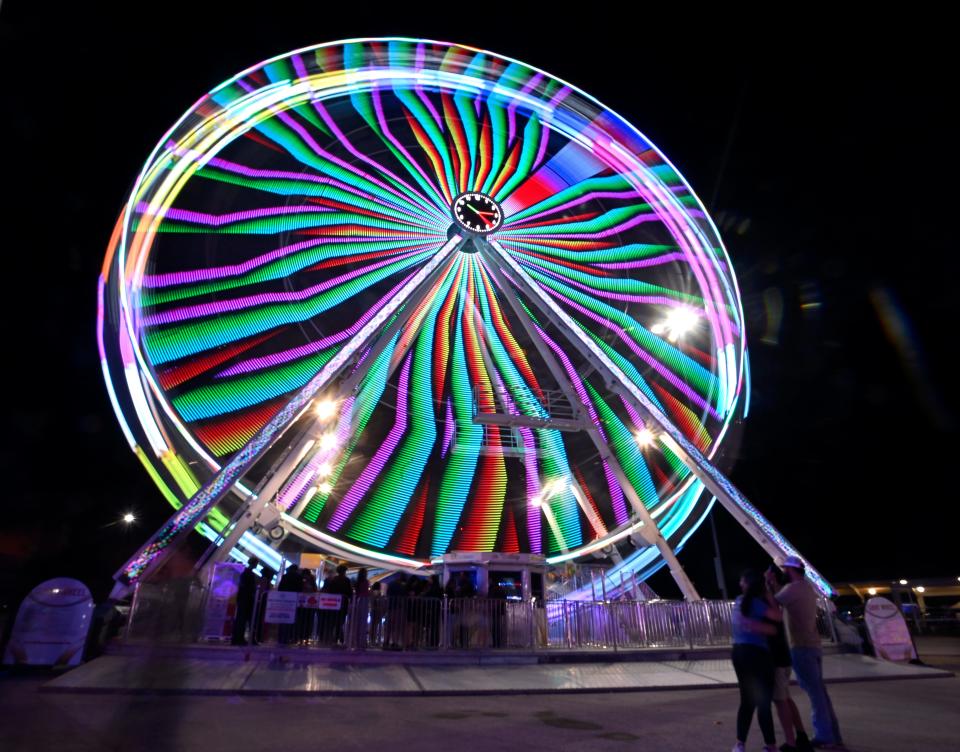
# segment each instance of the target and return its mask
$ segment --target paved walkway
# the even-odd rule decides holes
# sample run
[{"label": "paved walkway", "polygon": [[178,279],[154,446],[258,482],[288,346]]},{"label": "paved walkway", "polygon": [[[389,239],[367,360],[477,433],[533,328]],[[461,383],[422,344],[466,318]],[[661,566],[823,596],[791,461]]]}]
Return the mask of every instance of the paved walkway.
[{"label": "paved walkway", "polygon": [[[619,662],[480,665],[309,663],[285,656],[271,660],[267,652],[252,660],[229,660],[191,657],[175,658],[168,655],[107,655],[66,673],[45,685],[46,691],[196,694],[332,695],[358,696],[537,694],[559,694],[606,691],[719,688],[737,685],[729,659],[655,660]],[[825,655],[824,670],[829,682],[952,677],[950,672],[928,667],[892,664],[859,655]]]},{"label": "paved walkway", "polygon": [[[0,671],[0,749],[4,752],[258,752],[291,752],[397,750],[405,752],[541,752],[617,752],[624,749],[645,752],[724,752],[732,747],[738,690],[725,689],[533,695],[433,697],[245,696],[55,694],[39,690],[47,678],[3,677]],[[925,752],[929,750],[957,750],[960,736],[960,678],[927,680],[852,682],[831,685],[830,692],[851,752]],[[809,706],[803,692],[793,692],[804,718],[809,720]],[[749,736],[747,750],[754,752],[762,746],[755,726]]]}]

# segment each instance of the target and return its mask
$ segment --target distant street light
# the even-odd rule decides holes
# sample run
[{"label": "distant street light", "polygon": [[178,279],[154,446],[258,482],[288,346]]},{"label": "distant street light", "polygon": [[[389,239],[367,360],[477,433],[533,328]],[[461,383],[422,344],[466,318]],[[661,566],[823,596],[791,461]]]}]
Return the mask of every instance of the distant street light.
[{"label": "distant street light", "polygon": [[908,584],[908,582],[906,579],[902,579],[898,581],[900,585],[904,586]]},{"label": "distant street light", "polygon": [[135,522],[136,518],[134,514],[128,512],[123,515],[122,520],[125,524],[131,524]]}]

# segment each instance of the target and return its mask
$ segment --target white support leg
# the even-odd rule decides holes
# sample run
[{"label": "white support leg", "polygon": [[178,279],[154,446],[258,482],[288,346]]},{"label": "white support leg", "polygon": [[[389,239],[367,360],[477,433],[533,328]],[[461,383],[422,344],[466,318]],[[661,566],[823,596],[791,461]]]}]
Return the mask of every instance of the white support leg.
[{"label": "white support leg", "polygon": [[640,533],[647,541],[656,547],[666,562],[675,581],[686,600],[696,601],[701,599],[695,587],[627,477],[620,463],[601,435],[597,427],[588,419],[588,411],[570,382],[568,376],[550,349],[530,324],[527,315],[511,293],[512,287],[495,262],[487,266],[515,314],[560,387],[570,400],[602,459],[606,461],[631,504],[636,515],[643,523]]},{"label": "white support leg", "polygon": [[[406,326],[413,312],[428,293],[433,281],[432,279],[425,282],[404,308],[403,312],[380,337],[363,364],[337,387],[336,394],[333,398],[335,402],[340,402],[356,394],[370,368],[397,334]],[[391,358],[391,362],[387,370],[386,379],[390,378],[400,364],[415,341],[415,337],[411,337],[395,351]],[[309,497],[305,495],[288,514],[297,519],[309,501]],[[292,532],[296,534],[298,529],[292,527]],[[351,424],[350,434],[352,435],[353,429]]]},{"label": "white support leg", "polygon": [[[739,491],[672,423],[663,413],[580,328],[540,286],[533,280],[516,260],[496,241],[477,243],[492,266],[498,264],[507,269],[518,285],[531,300],[557,327],[603,377],[607,387],[618,392],[640,413],[662,430],[661,439],[684,463],[771,557],[781,559],[788,555],[801,555]],[[827,581],[805,559],[807,577],[823,593],[829,595],[834,591]]]},{"label": "white support leg", "polygon": [[308,408],[315,395],[332,383],[362,349],[375,339],[384,323],[408,301],[413,295],[464,241],[460,236],[454,235],[401,289],[393,298],[379,310],[298,393],[281,411],[244,445],[224,467],[156,532],[151,538],[115,575],[114,597],[121,597],[128,593],[133,583],[161,566],[176,547],[221,498],[227,494],[268,448],[274,444],[297,418]]}]

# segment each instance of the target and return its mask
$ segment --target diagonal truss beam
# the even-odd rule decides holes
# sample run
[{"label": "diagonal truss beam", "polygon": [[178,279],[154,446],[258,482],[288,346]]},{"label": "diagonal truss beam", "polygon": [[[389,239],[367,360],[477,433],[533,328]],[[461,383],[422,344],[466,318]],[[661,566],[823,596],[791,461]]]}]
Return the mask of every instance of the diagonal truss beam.
[{"label": "diagonal truss beam", "polygon": [[[202,582],[207,580],[203,578],[215,564],[226,559],[230,552],[240,541],[243,534],[261,520],[261,515],[285,489],[284,484],[296,477],[297,470],[304,467],[320,449],[312,436],[313,428],[321,419],[312,417],[305,428],[299,432],[284,456],[280,458],[255,493],[234,516],[235,523],[220,544],[211,544],[211,551],[204,561],[199,562]],[[370,368],[405,326],[438,277],[450,268],[449,264],[436,268],[410,297],[402,310],[385,330],[377,336],[376,341],[367,354],[364,363],[332,390],[336,393],[328,397],[336,403],[356,394]],[[394,372],[413,343],[412,337],[392,355],[386,378]],[[310,496],[304,495],[288,516],[298,517],[309,501]],[[301,528],[287,525],[287,530],[301,538]],[[277,520],[281,517],[278,509]]]},{"label": "diagonal truss beam", "polygon": [[[176,546],[214,506],[219,501],[232,490],[235,484],[309,407],[314,396],[332,383],[377,336],[383,324],[422,288],[433,274],[465,241],[456,233],[437,252],[388,302],[384,305],[290,401],[287,405],[241,448],[227,464],[153,535],[115,574],[114,598],[125,595],[136,581],[162,566]],[[262,493],[260,498],[269,499],[270,494]]]},{"label": "diagonal truss beam", "polygon": [[[336,388],[336,394],[333,398],[337,403],[358,394],[370,369],[395,336],[401,333],[405,327],[409,318],[427,293],[435,280],[431,277],[420,289],[405,308],[406,317],[398,317],[371,350],[364,361],[366,365],[361,365]],[[389,380],[404,359],[416,340],[416,337],[410,337],[392,352],[385,379]],[[293,508],[286,516],[298,518],[308,503],[306,495]],[[441,279],[445,273],[449,273],[453,270],[449,266],[442,273],[439,266],[435,279]],[[353,416],[350,416],[351,423],[348,434],[352,436],[356,430],[353,421]],[[297,534],[297,528],[291,528],[291,531]]]},{"label": "diagonal truss beam", "polygon": [[527,273],[517,261],[496,241],[474,240],[490,265],[509,272],[506,276],[529,298],[602,376],[607,387],[623,396],[639,413],[656,425],[662,433],[660,438],[696,476],[727,510],[773,559],[781,559],[789,555],[799,556],[806,564],[806,575],[825,596],[833,594],[833,588],[785,538],[743,495],[680,431],[667,417],[581,329],[569,316]]},{"label": "diagonal truss beam", "polygon": [[495,259],[487,267],[510,306],[557,382],[572,404],[582,424],[602,459],[606,461],[633,508],[636,515],[643,523],[642,535],[656,547],[667,563],[673,578],[680,589],[685,599],[693,601],[701,599],[695,587],[631,483],[617,458],[605,441],[597,427],[588,417],[588,411],[570,381],[565,371],[550,349],[531,325],[529,318],[512,292],[513,288]]}]

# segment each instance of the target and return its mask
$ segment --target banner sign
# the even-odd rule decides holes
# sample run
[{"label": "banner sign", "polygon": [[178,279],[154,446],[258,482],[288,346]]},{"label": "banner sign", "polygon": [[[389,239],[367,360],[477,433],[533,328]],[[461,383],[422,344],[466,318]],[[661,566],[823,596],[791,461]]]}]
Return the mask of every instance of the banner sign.
[{"label": "banner sign", "polygon": [[340,610],[342,600],[342,596],[337,594],[326,594],[320,593],[319,596],[318,608],[321,610]]},{"label": "banner sign", "polygon": [[903,662],[918,658],[905,620],[899,608],[889,600],[880,596],[871,598],[866,602],[864,618],[871,640],[878,658],[890,661]]},{"label": "banner sign", "polygon": [[94,607],[90,591],[82,582],[69,578],[54,578],[35,587],[21,604],[5,653],[3,662],[9,664],[52,665],[79,665],[90,626]]},{"label": "banner sign", "polygon": [[282,624],[293,624],[296,620],[296,611],[301,594],[296,592],[270,591],[267,595],[267,602],[264,619],[265,623]]},{"label": "banner sign", "polygon": [[213,570],[208,600],[207,599],[203,637],[207,639],[231,639],[236,614],[239,579],[245,568],[243,564],[232,562],[222,562],[216,564]]}]

